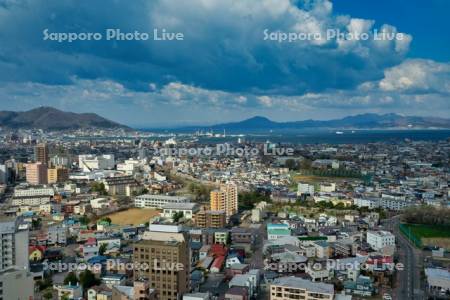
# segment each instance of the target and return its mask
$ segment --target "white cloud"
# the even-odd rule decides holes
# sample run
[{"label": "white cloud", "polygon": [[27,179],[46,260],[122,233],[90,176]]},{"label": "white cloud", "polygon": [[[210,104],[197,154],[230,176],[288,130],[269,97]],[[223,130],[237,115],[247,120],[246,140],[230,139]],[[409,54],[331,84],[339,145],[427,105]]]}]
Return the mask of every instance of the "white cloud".
[{"label": "white cloud", "polygon": [[407,60],[399,65],[386,70],[384,78],[379,83],[380,90],[387,91],[409,92],[426,93],[450,93],[450,63],[441,63],[430,60],[416,59]]}]

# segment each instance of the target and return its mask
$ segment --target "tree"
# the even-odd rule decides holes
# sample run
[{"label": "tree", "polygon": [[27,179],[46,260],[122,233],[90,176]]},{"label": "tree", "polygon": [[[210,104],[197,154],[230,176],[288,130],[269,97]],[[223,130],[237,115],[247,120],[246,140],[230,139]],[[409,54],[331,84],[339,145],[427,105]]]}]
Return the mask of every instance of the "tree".
[{"label": "tree", "polygon": [[177,222],[184,217],[184,213],[181,211],[179,212],[177,212],[173,214],[172,218],[175,223]]},{"label": "tree", "polygon": [[76,285],[79,281],[79,280],[74,272],[70,272],[65,278],[64,280],[64,284],[67,285]]},{"label": "tree", "polygon": [[191,182],[188,187],[189,191],[194,195],[196,200],[203,201],[209,199],[210,193],[212,189],[211,187],[202,184],[194,183],[196,182]]},{"label": "tree", "polygon": [[34,219],[33,217],[32,222],[32,228],[35,229],[35,230],[40,228],[42,224],[42,222],[41,218],[38,218]]},{"label": "tree", "polygon": [[300,161],[299,168],[303,170],[310,170],[312,165],[312,164],[311,160],[305,158]]},{"label": "tree", "polygon": [[248,210],[253,208],[255,204],[264,201],[268,203],[272,202],[271,201],[270,197],[265,194],[257,192],[258,191],[252,191],[250,192],[241,192],[238,197],[239,197],[239,201],[238,202],[240,211],[241,210]]},{"label": "tree", "polygon": [[50,277],[46,277],[42,280],[38,280],[36,283],[37,287],[38,287],[39,291],[42,291],[52,286],[52,278]]},{"label": "tree", "polygon": [[111,224],[112,221],[110,217],[103,217],[101,220],[101,221],[106,222],[109,224]]},{"label": "tree", "polygon": [[45,299],[49,299],[47,300],[53,299],[53,293],[52,289],[50,289],[48,290],[43,293],[43,298]]},{"label": "tree", "polygon": [[291,170],[297,169],[298,167],[297,162],[293,159],[287,159],[285,162],[285,167]]},{"label": "tree", "polygon": [[103,243],[99,248],[99,254],[102,255],[104,254],[107,249],[107,245],[109,244]]},{"label": "tree", "polygon": [[89,270],[84,270],[86,271],[81,272],[79,276],[80,280],[80,284],[82,285],[83,289],[87,289],[93,286],[100,284],[100,280],[96,278],[94,274]]},{"label": "tree", "polygon": [[95,182],[91,183],[91,190],[100,194],[101,195],[106,195],[108,194],[105,188],[105,186],[103,182]]},{"label": "tree", "polygon": [[341,209],[346,209],[346,207],[344,203],[340,202],[338,203],[333,207],[336,209],[343,210]]},{"label": "tree", "polygon": [[81,224],[83,225],[87,225],[90,221],[88,217],[84,215],[82,216],[78,219]]}]

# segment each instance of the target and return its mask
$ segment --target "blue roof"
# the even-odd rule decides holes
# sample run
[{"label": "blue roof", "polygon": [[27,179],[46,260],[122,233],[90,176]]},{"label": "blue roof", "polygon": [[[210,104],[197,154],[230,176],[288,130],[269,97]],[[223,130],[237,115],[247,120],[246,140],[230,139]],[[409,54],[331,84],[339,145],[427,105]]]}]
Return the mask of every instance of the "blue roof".
[{"label": "blue roof", "polygon": [[198,250],[204,245],[200,242],[190,242],[190,248],[194,250]]},{"label": "blue roof", "polygon": [[90,264],[96,264],[106,262],[108,258],[106,256],[102,256],[98,255],[100,256],[95,256],[87,260],[89,261],[86,261]]}]

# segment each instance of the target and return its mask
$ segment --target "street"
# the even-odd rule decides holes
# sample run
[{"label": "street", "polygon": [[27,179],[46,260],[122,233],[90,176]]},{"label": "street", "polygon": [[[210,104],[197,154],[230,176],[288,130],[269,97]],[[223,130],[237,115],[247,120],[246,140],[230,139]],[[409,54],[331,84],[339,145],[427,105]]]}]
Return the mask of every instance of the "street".
[{"label": "street", "polygon": [[392,231],[396,238],[397,244],[398,244],[399,262],[404,265],[404,271],[398,271],[398,276],[397,280],[398,284],[397,288],[393,292],[393,299],[411,299],[415,300],[424,299],[420,291],[420,267],[422,264],[420,260],[421,254],[421,250],[416,249],[401,233],[399,229],[400,216],[396,216],[392,218],[385,220],[386,229]]}]

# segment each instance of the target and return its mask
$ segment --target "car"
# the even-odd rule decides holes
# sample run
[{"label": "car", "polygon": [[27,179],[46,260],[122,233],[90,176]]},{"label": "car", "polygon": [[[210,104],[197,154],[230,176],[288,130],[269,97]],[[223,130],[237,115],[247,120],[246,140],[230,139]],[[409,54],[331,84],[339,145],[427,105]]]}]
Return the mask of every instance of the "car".
[{"label": "car", "polygon": [[386,300],[392,300],[392,296],[386,293],[383,294],[383,299]]}]

